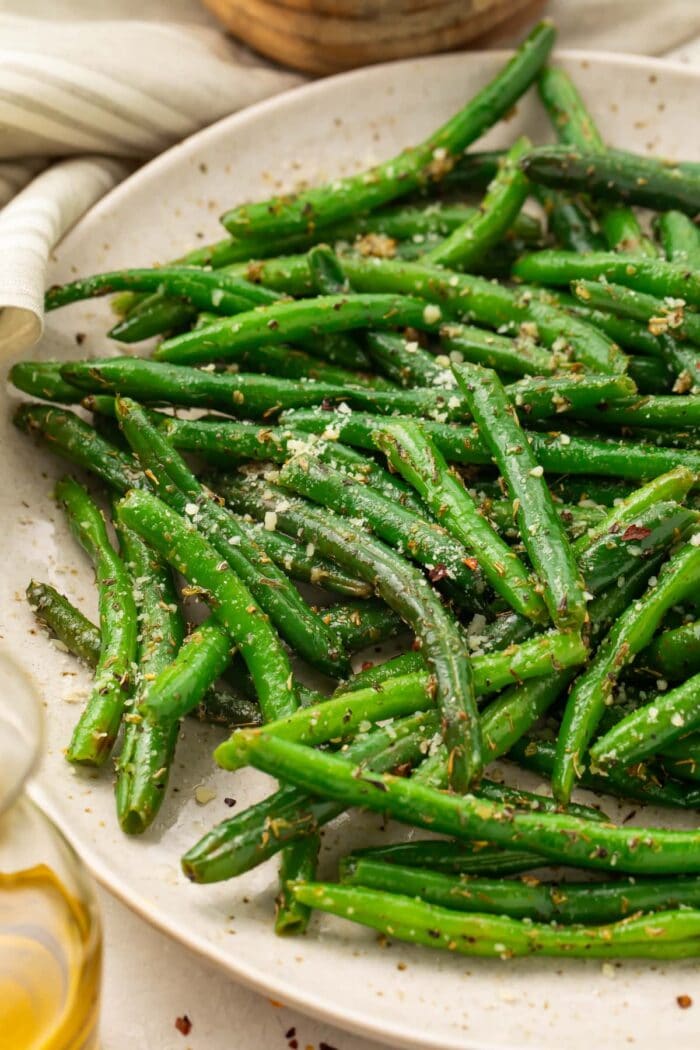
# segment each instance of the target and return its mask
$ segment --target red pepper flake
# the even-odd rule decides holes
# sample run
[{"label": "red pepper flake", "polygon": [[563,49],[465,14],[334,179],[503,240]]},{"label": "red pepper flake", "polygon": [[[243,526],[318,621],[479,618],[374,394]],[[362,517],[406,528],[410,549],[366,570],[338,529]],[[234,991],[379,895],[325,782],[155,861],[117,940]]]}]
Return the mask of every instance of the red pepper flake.
[{"label": "red pepper flake", "polygon": [[684,994],[677,996],[676,1000],[678,1005],[682,1009],[686,1009],[690,1008],[693,1004],[693,999],[688,995]]},{"label": "red pepper flake", "polygon": [[651,529],[633,524],[632,524],[627,527],[622,535],[622,541],[629,541],[642,540],[651,535]]},{"label": "red pepper flake", "polygon": [[369,660],[363,662],[361,666],[361,671],[368,671],[374,667],[373,661]]},{"label": "red pepper flake", "polygon": [[223,801],[224,801],[224,803],[227,807],[231,808],[236,805],[236,801],[234,798],[230,797],[225,797]]},{"label": "red pepper flake", "polygon": [[187,1036],[191,1031],[192,1027],[192,1023],[187,1014],[180,1017],[177,1017],[175,1023],[175,1027],[182,1035]]},{"label": "red pepper flake", "polygon": [[428,570],[428,576],[431,582],[437,582],[449,576],[449,572],[444,563],[438,563],[433,568]]},{"label": "red pepper flake", "polygon": [[291,1039],[295,1037],[296,1033],[296,1029],[294,1026],[290,1028],[285,1032],[285,1038],[287,1039]]},{"label": "red pepper flake", "polygon": [[471,571],[475,571],[478,567],[478,560],[474,557],[468,557],[462,560],[467,568],[468,567]]},{"label": "red pepper flake", "polygon": [[293,1038],[289,1040],[288,1044],[289,1050],[298,1050],[298,1040],[295,1038]]},{"label": "red pepper flake", "polygon": [[86,334],[82,332],[77,332],[75,335],[75,341],[78,346],[82,345],[86,338]]}]

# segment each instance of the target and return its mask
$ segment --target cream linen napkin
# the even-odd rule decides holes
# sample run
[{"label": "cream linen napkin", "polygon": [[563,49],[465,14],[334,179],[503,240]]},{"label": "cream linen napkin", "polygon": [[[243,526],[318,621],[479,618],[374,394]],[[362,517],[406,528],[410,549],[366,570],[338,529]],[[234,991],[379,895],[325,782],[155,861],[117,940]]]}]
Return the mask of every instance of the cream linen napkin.
[{"label": "cream linen napkin", "polygon": [[[147,21],[56,21],[0,13],[0,206],[5,205],[0,214],[0,355],[18,352],[39,340],[43,329],[43,301],[46,267],[51,249],[86,210],[133,169],[134,161],[146,159],[222,116],[300,83],[300,76],[266,66],[213,28],[191,25],[164,25]],[[65,157],[48,168],[33,178],[51,159]]]},{"label": "cream linen napkin", "polygon": [[[0,281],[0,356],[31,346],[42,335],[45,274],[50,251],[81,214],[131,170],[135,160],[144,160],[220,117],[301,82],[302,78],[262,63],[224,36],[196,0],[19,0],[14,4],[0,0],[0,209]],[[558,22],[560,46],[593,47],[658,54],[683,45],[700,34],[700,0],[554,0],[545,9]],[[511,45],[507,36],[492,37],[488,46]]]}]

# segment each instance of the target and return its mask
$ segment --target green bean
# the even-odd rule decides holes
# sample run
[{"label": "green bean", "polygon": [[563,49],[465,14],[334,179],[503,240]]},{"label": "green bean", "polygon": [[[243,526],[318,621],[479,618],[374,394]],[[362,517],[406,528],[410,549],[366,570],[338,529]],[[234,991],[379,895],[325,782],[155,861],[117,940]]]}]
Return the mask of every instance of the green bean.
[{"label": "green bean", "polygon": [[451,370],[439,358],[420,347],[418,343],[396,333],[380,332],[368,332],[366,338],[367,349],[373,363],[385,377],[405,388],[417,386],[453,388],[454,384]]},{"label": "green bean", "polygon": [[[686,383],[686,373],[678,377],[682,370],[677,367],[667,368],[661,360],[650,357],[636,356],[629,358],[628,375],[636,385],[640,394],[646,395],[650,394],[655,395],[662,394],[668,391],[672,384],[678,388],[673,392],[679,392]],[[668,343],[676,343],[667,336]]]},{"label": "green bean", "polygon": [[542,187],[535,187],[535,195],[542,204],[547,215],[548,229],[554,236],[560,247],[570,250],[581,252],[601,250],[605,247],[605,243],[600,235],[590,210],[582,198],[555,192]]},{"label": "green bean", "polygon": [[633,491],[615,504],[607,515],[582,538],[574,543],[574,552],[579,556],[596,541],[612,534],[618,533],[622,523],[635,525],[637,516],[643,514],[661,502],[668,501],[683,502],[696,480],[694,473],[681,465],[654,478],[645,485]]},{"label": "green bean", "polygon": [[656,161],[615,151],[577,150],[567,146],[544,146],[531,150],[521,161],[521,166],[532,181],[552,187],[573,191],[584,191],[595,197],[662,210],[673,208],[693,217],[700,211],[700,176],[674,168],[664,167]]},{"label": "green bean", "polygon": [[644,355],[659,358],[661,354],[658,338],[651,333],[646,325],[624,317],[591,308],[568,294],[557,290],[554,297],[558,303],[577,316],[603,331],[606,335],[626,351],[634,351]]},{"label": "green bean", "polygon": [[65,507],[72,532],[88,554],[95,568],[98,590],[101,642],[100,653],[93,686],[87,703],[74,730],[67,754],[68,760],[76,764],[96,766],[102,765],[110,753],[118,734],[122,718],[132,687],[133,662],[136,654],[137,614],[128,573],[122,561],[111,546],[102,514],[81,485],[69,478],[64,478],[56,487],[57,500]]},{"label": "green bean", "polygon": [[306,603],[289,579],[251,538],[247,531],[201,484],[158,429],[152,426],[140,406],[127,400],[118,400],[117,411],[123,431],[159,496],[175,511],[189,520],[248,589],[253,599],[269,617],[274,626],[296,651],[321,671],[341,676],[348,671],[349,664],[341,652],[338,641]]},{"label": "green bean", "polygon": [[365,667],[339,686],[334,695],[339,693],[354,692],[371,686],[376,690],[380,689],[384,683],[405,675],[411,675],[417,672],[425,673],[425,663],[419,651],[414,648],[409,651],[402,653],[395,657],[369,667]]},{"label": "green bean", "polygon": [[604,768],[610,764],[619,762],[626,766],[649,755],[657,753],[686,733],[696,729],[700,723],[700,673],[669,692],[661,693],[650,703],[634,710],[623,718],[590,748],[590,759],[598,766]]},{"label": "green bean", "polygon": [[391,466],[412,485],[435,517],[476,559],[487,580],[515,611],[537,622],[547,622],[547,608],[529,577],[528,570],[518,557],[498,535],[485,517],[481,515],[473,499],[460,481],[450,473],[447,464],[437,448],[416,424],[389,421],[376,436],[376,442],[385,453]]},{"label": "green bean", "polygon": [[700,880],[692,878],[648,880],[640,883],[633,880],[619,880],[615,882],[537,883],[516,879],[512,880],[456,877],[448,874],[369,859],[355,859],[343,863],[341,874],[343,884],[402,894],[453,910],[501,915],[544,922],[600,924],[618,921],[639,913],[699,906],[700,902]]},{"label": "green bean", "polygon": [[276,898],[275,933],[279,935],[297,935],[305,932],[312,910],[290,891],[290,885],[300,885],[306,882],[312,882],[316,875],[316,867],[320,850],[321,840],[318,835],[310,835],[293,842],[282,851],[279,873],[279,890]]},{"label": "green bean", "polygon": [[81,398],[81,391],[62,378],[60,371],[62,366],[61,362],[43,361],[39,362],[21,361],[14,364],[10,370],[9,379],[19,390],[30,395],[44,400],[60,402],[68,404],[79,402]]},{"label": "green bean", "polygon": [[[653,296],[619,285],[594,281],[573,281],[572,290],[575,296],[587,305],[647,323],[650,331],[658,339],[659,357],[666,347],[663,336],[671,337],[669,345],[680,359],[680,364],[694,375],[697,370],[700,359],[700,352],[693,348],[686,348],[678,344],[676,337],[690,340],[696,344],[700,343],[700,316],[684,310],[684,303],[673,299],[661,300]],[[676,364],[676,370],[681,371],[680,367]],[[682,359],[685,353],[687,360]]]},{"label": "green bean", "polygon": [[[471,667],[465,642],[457,624],[445,609],[423,574],[378,540],[329,511],[317,509],[297,499],[285,499],[282,491],[267,488],[271,495],[271,505],[282,528],[314,543],[320,552],[372,584],[378,594],[410,627],[421,644],[430,673],[434,676],[439,706],[444,716],[444,735],[452,759],[453,783],[464,785],[477,776],[480,768],[481,755]],[[245,486],[245,494],[252,495],[249,481]],[[226,499],[233,495],[230,485],[226,489]]]},{"label": "green bean", "polygon": [[212,682],[222,675],[231,660],[232,644],[227,632],[220,626],[213,616],[209,617],[188,635],[173,662],[158,675],[141,701],[141,711],[153,720],[176,722],[182,717],[192,711],[201,701]]},{"label": "green bean", "polygon": [[[625,371],[626,359],[617,346],[600,331],[547,301],[537,289],[512,289],[478,276],[446,272],[443,268],[417,263],[350,256],[342,258],[343,269],[357,292],[397,294],[420,297],[440,305],[447,318],[468,321],[499,330],[517,328],[524,322],[535,325],[540,341],[548,348],[568,353],[593,371],[618,373]],[[294,294],[307,294],[310,288],[308,262],[306,255],[255,263],[253,271],[262,284]]]},{"label": "green bean", "polygon": [[221,319],[215,323],[172,338],[162,343],[154,353],[156,359],[181,364],[202,363],[218,359],[228,360],[239,350],[262,345],[293,342],[315,334],[330,334],[362,328],[399,328],[409,326],[430,331],[436,331],[442,318],[439,308],[414,297],[403,296],[342,294],[318,296],[314,299],[279,302],[267,307],[236,314],[232,319]]},{"label": "green bean", "polygon": [[532,145],[523,135],[512,146],[499,166],[499,171],[491,183],[477,212],[449,235],[444,241],[424,256],[429,263],[450,267],[456,265],[467,269],[473,268],[486,252],[500,240],[510,227],[523,205],[528,194],[528,181],[519,168],[520,159]]},{"label": "green bean", "polygon": [[255,204],[242,205],[226,213],[222,220],[228,231],[237,236],[247,237],[259,235],[269,239],[318,230],[358,213],[369,211],[441,178],[470,144],[507,112],[531,83],[552,47],[554,36],[553,26],[547,21],[538,24],[502,71],[453,117],[421,144],[362,174],[347,177],[325,186]]},{"label": "green bean", "polygon": [[696,225],[689,217],[677,210],[670,210],[658,216],[656,230],[665,252],[668,261],[689,265],[695,268],[700,264],[700,239]]},{"label": "green bean", "polygon": [[340,639],[345,650],[353,652],[387,640],[405,631],[404,623],[397,614],[387,607],[375,601],[358,600],[343,604],[339,603],[318,610],[323,620]]},{"label": "green bean", "polygon": [[330,561],[317,555],[312,544],[302,545],[282,533],[266,529],[263,524],[249,522],[239,517],[239,522],[249,534],[252,541],[281,569],[293,578],[307,582],[338,594],[360,599],[369,597],[372,588],[366,583],[344,572]]},{"label": "green bean", "polygon": [[[186,640],[173,661],[172,669],[162,673],[161,685],[151,684],[149,691],[149,701],[155,709],[163,702],[162,714],[167,718],[174,709],[176,718],[194,711],[201,721],[208,721],[228,726],[260,724],[260,713],[257,704],[232,693],[206,687],[223,672],[230,658],[230,644],[225,633],[211,620],[200,628],[204,633],[200,636],[197,629]],[[27,590],[28,599],[38,621],[49,629],[66,648],[90,667],[97,666],[101,641],[99,629],[62,595],[49,585],[32,582]],[[201,644],[206,653],[196,649]],[[180,706],[172,708],[174,701]]]},{"label": "green bean", "polygon": [[[585,533],[588,529],[599,522],[604,515],[604,511],[601,507],[589,506],[580,506],[573,504],[565,505],[557,502],[556,507],[557,512],[565,526],[570,539],[574,539]],[[517,527],[514,519],[512,502],[507,499],[495,499],[485,498],[479,505],[480,512],[488,518],[499,530],[517,535]]]},{"label": "green bean", "polygon": [[[232,818],[222,822],[210,831],[183,856],[181,865],[187,877],[198,883],[210,883],[239,875],[262,863],[295,839],[312,834],[347,808],[341,803],[321,799],[294,787],[286,786]],[[341,750],[344,760],[381,772],[406,762],[414,763],[423,756],[422,748],[439,727],[435,712],[413,716],[358,736]]]},{"label": "green bean", "polygon": [[[526,438],[537,460],[547,472],[588,475],[592,474],[619,479],[646,481],[679,465],[696,474],[700,472],[700,455],[696,450],[655,448],[624,441],[605,441],[593,438],[584,438],[557,431],[547,434],[527,431]],[[374,449],[373,434],[383,426],[383,417],[355,412],[349,415],[322,413],[311,411],[290,411],[281,421],[300,430],[324,435],[338,441],[369,450]],[[448,462],[469,465],[490,465],[492,460],[482,435],[476,427],[455,426],[422,419],[421,426],[436,444]]]},{"label": "green bean", "polygon": [[515,375],[546,375],[556,371],[560,362],[556,354],[550,354],[533,343],[527,332],[527,325],[518,337],[514,339],[471,326],[448,323],[441,330],[441,345],[451,356],[455,353],[460,354],[462,359],[496,369],[497,371]]},{"label": "green bean", "polygon": [[[445,237],[474,217],[476,209],[457,202],[445,203],[433,200],[424,207],[401,204],[354,217],[346,222],[334,225],[322,231],[323,238],[330,243],[360,241],[360,246],[367,235],[381,235],[392,240],[413,242],[418,249],[429,239]],[[530,214],[520,212],[516,217],[509,232],[513,236],[528,242],[541,240],[542,231],[539,221]],[[494,175],[498,164],[498,159],[494,165]]]},{"label": "green bean", "polygon": [[602,643],[589,667],[576,682],[568,698],[557,740],[556,760],[552,778],[553,794],[562,802],[567,802],[584,761],[585,751],[593,736],[621,672],[651,640],[664,614],[691,592],[700,580],[700,549],[689,542],[667,561],[654,585],[650,585],[644,596],[626,609]]},{"label": "green bean", "polygon": [[538,463],[519,425],[514,411],[495,372],[472,365],[463,364],[454,367],[458,382],[495,461],[507,482],[511,497],[518,502],[517,518],[523,542],[534,567],[545,587],[544,599],[553,621],[561,626],[580,626],[587,617],[583,585],[566,535],[543,477],[543,469]]},{"label": "green bean", "polygon": [[[66,364],[62,371],[71,375],[82,388],[90,392],[110,392],[152,403],[170,402],[175,404],[220,409],[230,414],[266,420],[283,409],[333,402],[385,412],[403,411],[463,416],[461,398],[453,408],[446,408],[448,397],[436,390],[377,390],[357,385],[353,387],[323,382],[286,380],[266,375],[218,373],[138,358],[113,358]],[[550,398],[538,388],[532,391],[537,416],[540,404],[545,416],[552,413]],[[586,400],[590,402],[603,392],[594,390]]]},{"label": "green bean", "polygon": [[[300,743],[315,745],[353,734],[366,722],[371,723],[394,717],[401,717],[438,707],[439,699],[435,693],[424,662],[421,670],[399,675],[395,673],[381,684],[364,679],[360,688],[353,680],[342,690],[320,704],[299,709],[294,715],[266,726],[264,731]],[[586,657],[586,649],[579,637],[572,633],[551,632],[495,653],[480,655],[473,658],[474,691],[478,696],[496,692],[514,680],[525,680],[546,675],[554,668],[561,669],[582,663]],[[239,734],[233,734],[231,738],[220,745],[216,753],[217,760],[222,767],[233,770],[242,765]]]},{"label": "green bean", "polygon": [[167,561],[191,583],[207,592],[216,606],[214,611],[217,619],[237,645],[252,675],[265,719],[292,710],[296,705],[293,677],[288,659],[275,632],[246,587],[221,559],[216,550],[186,522],[158,499],[148,493],[132,490],[119,505],[118,516],[125,524],[136,531]]},{"label": "green bean", "polygon": [[623,872],[633,874],[697,874],[700,870],[700,832],[614,826],[554,812],[513,811],[497,803],[469,795],[447,794],[399,777],[358,769],[333,755],[254,730],[241,730],[239,734],[249,764],[315,794],[386,813],[403,823],[462,839],[484,841],[506,847],[514,845],[537,852],[552,860],[587,868],[607,870],[612,866]]},{"label": "green bean", "polygon": [[179,722],[168,719],[143,718],[137,708],[147,693],[151,680],[171,663],[181,645],[184,634],[184,624],[177,603],[177,595],[171,573],[154,555],[138,536],[118,523],[117,528],[122,555],[130,575],[138,612],[137,683],[133,701],[135,711],[126,715],[123,743],[116,765],[117,775],[115,788],[118,819],[122,830],[129,834],[140,834],[152,823],[162,804],[173,759],[179,731]]},{"label": "green bean", "polygon": [[[611,767],[605,775],[592,773],[587,770],[582,773],[578,786],[597,792],[643,803],[687,810],[700,809],[700,792],[680,781],[659,777],[660,771],[639,763],[630,771],[617,767]],[[508,754],[508,759],[516,761],[521,766],[542,776],[551,776],[555,760],[555,743],[530,737],[523,737],[514,744]]]},{"label": "green bean", "polygon": [[340,863],[341,879],[357,865],[376,862],[388,865],[403,865],[421,869],[425,868],[449,874],[504,876],[517,873],[541,866],[542,858],[534,854],[516,850],[506,850],[483,843],[456,842],[438,839],[414,839],[410,841],[359,849],[343,858]]},{"label": "green bean", "polygon": [[167,298],[163,292],[155,292],[137,303],[135,307],[108,332],[109,338],[127,344],[132,344],[163,333],[171,333],[181,331],[190,326],[197,319],[197,308],[181,300]]},{"label": "green bean", "polygon": [[362,520],[377,537],[426,569],[428,576],[436,581],[445,579],[451,592],[459,592],[460,603],[470,608],[483,608],[484,577],[478,567],[470,561],[467,549],[441,526],[419,516],[366,486],[353,482],[345,475],[328,467],[311,456],[300,454],[287,461],[278,478],[282,485],[343,516]]},{"label": "green bean", "polygon": [[286,345],[267,345],[261,344],[254,347],[242,348],[232,348],[228,356],[229,366],[244,372],[261,373],[288,379],[307,379],[338,385],[347,384],[373,387],[390,390],[394,389],[394,384],[375,376],[348,370],[321,360],[304,351],[292,348]]},{"label": "green bean", "polygon": [[285,427],[275,428],[217,418],[210,421],[177,419],[168,417],[160,423],[169,441],[178,449],[197,452],[206,459],[223,466],[250,459],[282,463],[295,452],[308,452],[337,469],[347,472],[353,478],[369,485],[395,501],[420,513],[423,506],[402,480],[392,475],[372,460],[335,441],[315,440],[304,431]]},{"label": "green bean", "polygon": [[125,491],[129,488],[142,486],[144,482],[132,457],[105,440],[82,419],[69,410],[56,408],[48,405],[22,404],[16,412],[12,420],[18,428],[39,438],[51,451],[96,474],[116,491]]},{"label": "green bean", "polygon": [[236,313],[248,310],[254,305],[271,303],[279,298],[277,294],[232,274],[195,268],[171,266],[153,269],[133,269],[108,272],[50,288],[45,296],[45,309],[49,311],[88,298],[103,296],[120,290],[161,291],[178,298],[183,298],[199,309],[225,314]]},{"label": "green bean", "polygon": [[525,281],[550,285],[568,285],[573,281],[584,279],[597,280],[602,279],[662,298],[668,297],[681,298],[693,305],[700,305],[700,275],[694,273],[681,265],[660,260],[638,256],[634,257],[605,252],[595,252],[584,255],[565,251],[545,250],[522,257],[513,268],[513,275]]},{"label": "green bean", "polygon": [[32,580],[27,588],[26,594],[27,599],[38,622],[49,630],[67,650],[75,655],[84,663],[91,667],[96,667],[99,658],[101,641],[100,630],[52,586]]},{"label": "green bean", "polygon": [[681,680],[700,671],[700,621],[696,620],[671,630],[666,630],[657,637],[640,657],[644,664],[661,673],[666,679]]},{"label": "green bean", "polygon": [[645,426],[671,428],[700,427],[700,396],[689,395],[685,397],[657,395],[647,395],[642,397],[622,397],[613,403],[601,404],[595,409],[580,408],[576,414],[585,420],[593,420],[604,425]]},{"label": "green bean", "polygon": [[[556,67],[544,67],[537,82],[541,98],[555,127],[559,141],[583,152],[594,152],[603,154],[607,151],[602,137],[575,86],[565,71]],[[608,205],[601,208],[601,225],[610,248],[619,251],[635,252],[640,254],[657,255],[653,244],[643,236],[637,219],[631,209]]]}]

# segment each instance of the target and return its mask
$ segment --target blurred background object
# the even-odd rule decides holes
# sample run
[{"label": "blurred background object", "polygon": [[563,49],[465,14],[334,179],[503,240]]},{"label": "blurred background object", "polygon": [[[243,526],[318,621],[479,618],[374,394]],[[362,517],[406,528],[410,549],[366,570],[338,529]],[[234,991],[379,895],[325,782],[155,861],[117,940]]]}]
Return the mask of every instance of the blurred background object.
[{"label": "blurred background object", "polygon": [[455,49],[471,43],[491,30],[506,23],[509,29],[535,18],[545,5],[543,0],[202,0],[234,35],[270,59],[311,74],[329,74],[368,64]]},{"label": "blurred background object", "polygon": [[69,844],[24,792],[41,748],[41,711],[38,697],[29,677],[0,650],[0,968],[0,1050],[96,1050],[101,970],[101,928],[91,880]]}]

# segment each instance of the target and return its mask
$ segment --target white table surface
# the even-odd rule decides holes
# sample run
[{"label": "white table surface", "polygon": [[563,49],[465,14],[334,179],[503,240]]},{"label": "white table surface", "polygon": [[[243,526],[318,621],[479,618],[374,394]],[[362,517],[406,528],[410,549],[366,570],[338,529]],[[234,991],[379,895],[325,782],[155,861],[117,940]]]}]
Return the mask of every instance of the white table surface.
[{"label": "white table surface", "polygon": [[[327,1024],[315,1021],[283,1005],[277,1005],[238,984],[207,963],[148,925],[104,890],[99,892],[105,935],[105,962],[100,1049],[105,1050],[284,1050],[289,1050],[289,1039],[296,1039],[299,1050],[337,1050],[380,1050],[380,1045],[361,1037],[354,1037]],[[186,1014],[193,1026],[186,1037],[175,1028],[176,1019]],[[296,1035],[285,1038],[292,1027]]]}]

